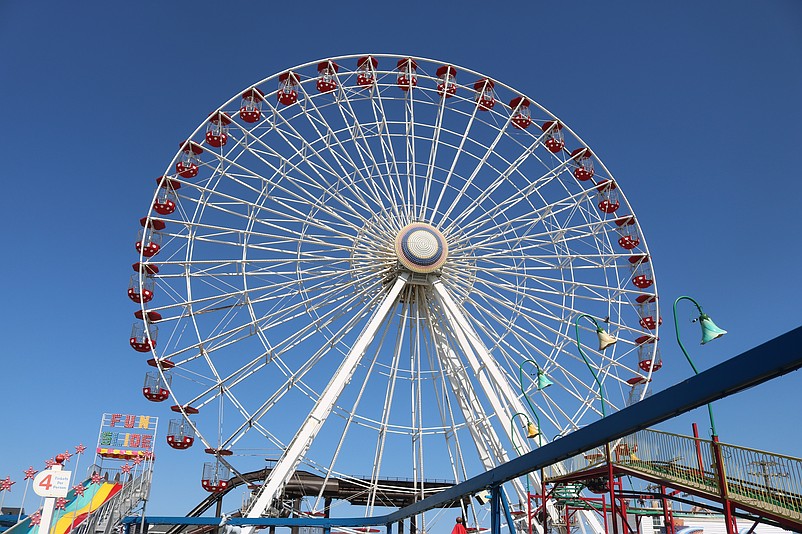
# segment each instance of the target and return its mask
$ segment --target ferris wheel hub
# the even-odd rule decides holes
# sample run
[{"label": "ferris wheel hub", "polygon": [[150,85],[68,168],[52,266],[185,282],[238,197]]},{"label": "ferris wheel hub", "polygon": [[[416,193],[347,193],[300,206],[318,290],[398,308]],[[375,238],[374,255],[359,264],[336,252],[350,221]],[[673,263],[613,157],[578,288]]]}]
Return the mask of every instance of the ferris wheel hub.
[{"label": "ferris wheel hub", "polygon": [[448,255],[448,244],[444,235],[434,227],[428,224],[416,222],[407,225],[398,232],[395,241],[395,249],[399,262],[407,269],[416,273],[430,273],[440,268],[446,262]]}]

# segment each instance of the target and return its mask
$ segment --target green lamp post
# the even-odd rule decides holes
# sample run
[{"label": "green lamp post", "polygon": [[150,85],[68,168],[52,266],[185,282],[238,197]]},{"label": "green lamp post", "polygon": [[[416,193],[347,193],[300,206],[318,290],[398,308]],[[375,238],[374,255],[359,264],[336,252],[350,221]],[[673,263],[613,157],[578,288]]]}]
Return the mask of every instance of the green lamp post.
[{"label": "green lamp post", "polygon": [[[699,317],[694,320],[699,322],[702,330],[702,335],[701,344],[703,345],[726,334],[726,331],[718,327],[706,313],[704,313],[701,307],[696,300],[688,296],[679,296],[673,304],[673,314],[675,326],[676,339],[685,357],[695,374],[699,374],[698,370],[683,344],[680,337],[679,324],[677,317],[677,306],[680,301],[687,300],[693,303],[696,307],[699,313]],[[708,410],[712,436],[717,438],[717,433],[712,409],[712,405],[708,402],[707,406]]]},{"label": "green lamp post", "polygon": [[[591,365],[582,348],[580,340],[579,322],[581,318],[586,318],[594,325],[599,342],[599,351],[603,351],[617,342],[617,339],[600,327],[597,320],[592,316],[588,314],[580,314],[575,320],[575,332],[576,344],[581,357],[590,371],[598,387],[601,404],[602,417],[606,417],[606,402],[602,385],[596,372]],[[618,534],[618,525],[616,519],[616,515],[615,492],[613,483],[614,475],[609,443],[605,443],[605,455],[608,468],[608,482],[611,501],[610,505],[611,515],[611,519],[614,534]]]}]

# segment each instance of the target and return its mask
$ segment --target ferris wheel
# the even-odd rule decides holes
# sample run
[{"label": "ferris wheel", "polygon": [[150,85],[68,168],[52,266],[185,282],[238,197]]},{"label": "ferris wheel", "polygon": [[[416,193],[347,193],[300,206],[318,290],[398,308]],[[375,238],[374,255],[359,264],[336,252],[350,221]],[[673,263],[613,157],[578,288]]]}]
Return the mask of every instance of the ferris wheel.
[{"label": "ferris wheel", "polygon": [[[210,455],[201,480],[205,490],[221,492],[230,476],[264,467],[266,456],[275,462],[248,514],[254,518],[272,508],[296,470],[305,470],[327,480],[345,480],[364,489],[367,514],[380,504],[392,480],[411,478],[410,491],[423,496],[431,480],[461,481],[601,417],[597,375],[610,411],[641,399],[661,362],[656,341],[660,320],[655,280],[645,239],[622,189],[595,153],[562,121],[526,95],[482,74],[443,62],[398,56],[341,56],[297,66],[266,78],[220,105],[185,139],[157,186],[135,247],[140,255],[127,294],[139,306],[129,344],[150,358],[143,395],[176,411],[166,439],[175,450],[201,446]],[[596,332],[614,335],[618,342],[604,349],[592,343]],[[587,365],[577,350],[575,330],[583,336]],[[322,489],[311,507],[321,509]]]}]

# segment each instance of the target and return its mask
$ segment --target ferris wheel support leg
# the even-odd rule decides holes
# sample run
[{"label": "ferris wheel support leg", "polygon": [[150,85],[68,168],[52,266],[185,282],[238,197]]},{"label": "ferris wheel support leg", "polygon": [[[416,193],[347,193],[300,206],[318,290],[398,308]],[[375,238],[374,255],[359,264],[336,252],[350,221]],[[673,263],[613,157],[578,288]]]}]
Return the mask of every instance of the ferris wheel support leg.
[{"label": "ferris wheel support leg", "polygon": [[483,466],[487,470],[497,466],[503,452],[503,448],[490,424],[489,419],[473,389],[464,387],[464,384],[469,384],[470,380],[464,367],[455,352],[447,342],[444,335],[435,323],[431,323],[430,327],[437,346],[438,352],[449,383],[465,420]]},{"label": "ferris wheel support leg", "polygon": [[[383,322],[396,302],[400,293],[407,283],[408,275],[402,274],[397,279],[344,359],[313,408],[268,476],[255,501],[246,514],[247,518],[258,518],[267,510],[292,475],[301,458],[311,445],[315,437],[333,408],[338,398]],[[242,534],[251,534],[253,526],[242,529]]]},{"label": "ferris wheel support leg", "polygon": [[[472,368],[497,414],[504,414],[509,420],[511,413],[507,408],[502,406],[496,392],[497,390],[503,397],[505,402],[516,411],[512,413],[528,413],[523,404],[510,386],[497,362],[487,350],[476,332],[449,293],[439,280],[434,280],[432,284],[437,300],[444,309]],[[582,513],[585,519],[596,532],[603,532],[603,528],[600,522],[592,513]],[[530,473],[529,476],[536,490],[544,493],[540,479],[536,473]],[[553,520],[559,518],[559,513],[551,502],[547,502],[547,509]],[[529,448],[522,436],[518,435],[514,437],[509,435],[510,440],[517,439],[517,443],[523,443],[522,449],[528,452]],[[519,495],[525,495],[528,500],[528,494],[521,488]],[[535,525],[536,529],[540,532],[543,526]],[[488,374],[493,385],[489,385]]]}]

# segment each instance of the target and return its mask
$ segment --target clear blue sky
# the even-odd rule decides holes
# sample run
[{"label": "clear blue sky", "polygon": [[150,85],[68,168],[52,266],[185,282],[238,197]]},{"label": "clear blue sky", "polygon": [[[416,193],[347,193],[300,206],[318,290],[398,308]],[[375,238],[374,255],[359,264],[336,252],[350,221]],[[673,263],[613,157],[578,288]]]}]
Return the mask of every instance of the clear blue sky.
[{"label": "clear blue sky", "polygon": [[[318,58],[362,52],[387,52],[435,58],[472,68],[522,90],[559,116],[590,144],[622,185],[643,229],[652,254],[664,309],[663,368],[655,378],[656,391],[687,377],[691,371],[671,339],[670,301],[682,294],[693,295],[730,335],[700,349],[695,325],[683,324],[698,367],[705,368],[800,325],[799,303],[802,299],[800,229],[802,118],[802,5],[797,1],[734,1],[649,3],[637,2],[386,2],[0,2],[0,100],[3,110],[1,144],[4,232],[2,339],[3,385],[0,477],[22,481],[22,470],[79,443],[93,445],[102,411],[159,414],[166,431],[167,411],[144,400],[140,389],[146,367],[126,343],[133,318],[126,291],[139,217],[145,216],[157,177],[175,153],[177,143],[225,99],[269,74]],[[723,441],[800,456],[799,373],[716,404],[717,424]],[[172,451],[160,441],[152,513],[181,515],[205,494],[198,484],[203,453]],[[687,434],[694,419],[704,430],[706,413],[699,410],[663,427]],[[17,505],[23,491],[20,482],[5,501]]]}]

